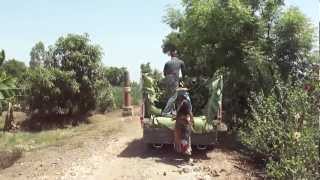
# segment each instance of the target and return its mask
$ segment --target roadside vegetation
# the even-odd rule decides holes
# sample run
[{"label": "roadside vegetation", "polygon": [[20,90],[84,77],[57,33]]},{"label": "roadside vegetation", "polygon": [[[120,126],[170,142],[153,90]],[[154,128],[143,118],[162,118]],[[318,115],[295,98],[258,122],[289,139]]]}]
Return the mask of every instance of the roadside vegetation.
[{"label": "roadside vegetation", "polygon": [[[176,48],[180,58],[186,62],[187,76],[202,79],[210,79],[217,73],[224,74],[224,98],[223,102],[224,118],[232,132],[236,134],[240,142],[258,158],[266,163],[266,171],[269,178],[276,179],[312,179],[319,176],[318,168],[319,162],[319,130],[317,124],[317,118],[319,103],[319,82],[316,81],[318,68],[315,63],[319,63],[319,55],[314,51],[316,39],[315,29],[309,19],[296,7],[284,8],[284,0],[256,0],[252,1],[246,0],[234,0],[226,1],[214,0],[202,1],[184,0],[180,9],[169,8],[164,20],[173,30],[164,40],[162,49],[165,53]],[[201,96],[203,102],[207,101],[206,90],[206,85],[198,81],[203,92]],[[194,109],[204,108],[205,103],[193,103]]]},{"label": "roadside vegetation", "polygon": [[[70,124],[65,124],[64,128],[57,128],[49,130],[37,132],[24,131],[18,132],[12,132],[0,133],[0,170],[9,167],[21,157],[25,152],[29,152],[35,150],[52,146],[61,146],[67,144],[71,148],[78,148],[82,147],[85,138],[103,137],[108,137],[112,134],[121,131],[121,124],[110,121],[111,117],[107,117],[101,114],[97,114],[92,116],[86,117],[86,123],[81,124],[75,127]],[[0,120],[0,126],[3,122],[2,118]],[[0,128],[1,132],[3,130]]]},{"label": "roadside vegetation", "polygon": [[[10,166],[12,162],[21,156],[23,152],[61,143],[65,139],[80,135],[83,132],[95,128],[99,125],[106,126],[106,124],[101,122],[90,119],[93,113],[103,113],[112,111],[122,107],[123,83],[126,68],[108,67],[102,64],[101,59],[103,55],[101,47],[91,42],[88,34],[69,34],[59,38],[54,45],[45,46],[42,42],[37,42],[31,50],[30,55],[31,59],[28,68],[23,62],[13,59],[6,60],[5,51],[1,50],[0,57],[0,107],[3,115],[0,121],[0,130],[5,132],[0,134],[0,168],[4,168]],[[8,129],[3,129],[5,123],[6,115],[10,115],[8,108],[9,103],[13,104],[14,111],[19,111],[25,116],[21,118],[14,118],[9,124]],[[139,105],[140,89],[138,83],[132,82],[133,105]],[[104,127],[106,132],[117,128],[112,125],[107,123],[108,127]],[[13,111],[12,118],[17,114]]]},{"label": "roadside vegetation", "polygon": [[[319,81],[316,79],[319,66],[319,54],[315,50],[315,29],[309,19],[296,7],[284,8],[284,0],[183,0],[181,9],[169,8],[164,20],[173,30],[164,38],[162,47],[164,54],[177,48],[179,58],[185,61],[187,77],[195,77],[197,89],[191,89],[191,96],[195,111],[204,109],[209,98],[207,82],[217,74],[222,74],[224,78],[223,102],[224,120],[239,142],[254,156],[264,163],[267,176],[272,179],[316,179],[320,177],[318,166],[320,162],[319,155],[319,140],[318,117],[320,93]],[[9,124],[12,129],[0,134],[0,168],[8,167],[24,152],[58,143],[67,138],[79,135],[82,131],[97,128],[100,124],[91,123],[87,124],[89,116],[94,112],[102,113],[121,108],[123,92],[122,83],[124,79],[126,68],[105,66],[102,62],[103,52],[101,47],[91,41],[88,34],[68,34],[57,39],[54,44],[48,46],[39,41],[31,50],[29,67],[15,59],[6,59],[5,51],[0,50],[0,112],[7,111],[10,102],[15,110],[24,112],[28,118],[28,128],[22,124]],[[138,106],[141,98],[139,82],[132,82],[132,104]],[[161,77],[161,72],[151,69],[149,64],[141,64],[141,70],[150,73],[156,79]],[[118,129],[109,124],[112,130],[107,129],[106,134]],[[0,121],[0,129],[4,126],[4,117]],[[54,124],[48,128],[41,125]]]}]

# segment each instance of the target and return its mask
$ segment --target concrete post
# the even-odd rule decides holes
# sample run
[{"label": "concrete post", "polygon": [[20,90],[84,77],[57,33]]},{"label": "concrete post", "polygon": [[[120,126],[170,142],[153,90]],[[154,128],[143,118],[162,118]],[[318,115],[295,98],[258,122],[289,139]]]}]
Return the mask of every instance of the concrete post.
[{"label": "concrete post", "polygon": [[133,114],[133,108],[131,104],[131,86],[129,72],[127,71],[126,70],[125,75],[123,91],[123,110],[122,115],[125,116],[132,116]]}]

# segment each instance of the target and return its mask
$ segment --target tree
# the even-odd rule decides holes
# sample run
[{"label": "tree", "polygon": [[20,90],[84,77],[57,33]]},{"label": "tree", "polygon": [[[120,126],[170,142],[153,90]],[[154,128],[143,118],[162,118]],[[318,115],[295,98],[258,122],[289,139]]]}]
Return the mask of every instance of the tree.
[{"label": "tree", "polygon": [[104,75],[106,80],[109,81],[112,86],[122,86],[125,78],[125,74],[127,70],[126,68],[122,67],[121,68],[115,67],[104,67]]},{"label": "tree", "polygon": [[88,34],[81,35],[69,34],[65,37],[60,37],[55,44],[55,50],[52,65],[57,68],[63,71],[67,71],[71,72],[75,74],[75,79],[79,85],[79,93],[76,93],[73,100],[77,102],[80,112],[87,112],[95,107],[95,100],[96,96],[95,91],[95,84],[97,80],[101,77],[101,72],[99,72],[99,67],[101,64],[102,51],[100,46],[91,44],[89,38]]},{"label": "tree", "polygon": [[311,23],[301,12],[298,8],[291,8],[284,12],[275,26],[274,32],[275,36],[275,55],[274,60],[278,65],[283,79],[287,80],[290,74],[296,74],[299,72],[304,71],[301,65],[309,60],[313,46],[314,38],[314,29],[311,24]]},{"label": "tree", "polygon": [[[264,55],[263,49],[261,45],[263,42],[259,40],[264,29],[260,28],[260,16],[256,15],[258,10],[256,6],[252,6],[249,2],[232,0],[227,2],[218,0],[202,1],[192,1],[187,0],[183,1],[184,9],[184,15],[178,16],[179,20],[174,20],[180,25],[175,31],[168,35],[164,41],[164,47],[168,47],[168,45],[172,44],[177,47],[180,58],[184,60],[187,68],[187,76],[192,77],[201,77],[205,79],[210,79],[218,69],[225,68],[225,87],[234,87],[232,88],[224,88],[229,90],[224,98],[229,100],[224,104],[230,112],[225,113],[230,115],[235,114],[239,116],[243,115],[246,108],[246,99],[249,95],[250,91],[256,89],[263,89],[264,87],[260,81],[266,77],[271,77],[270,73],[265,62],[267,58]],[[207,89],[206,85],[202,84],[200,89]],[[258,7],[260,7],[261,2],[257,0]],[[204,103],[209,98],[203,98]],[[173,27],[170,22],[167,22]]]},{"label": "tree", "polygon": [[0,65],[2,65],[5,59],[5,52],[6,51],[2,50],[0,52]]},{"label": "tree", "polygon": [[[304,63],[308,56],[312,39],[312,30],[306,18],[299,12],[291,10],[283,13],[280,8],[284,4],[282,0],[269,0],[265,1],[259,0],[241,1],[235,0],[225,1],[215,0],[203,1],[183,0],[183,11],[170,9],[165,20],[174,30],[163,40],[163,50],[165,53],[173,47],[177,48],[180,59],[184,60],[187,68],[187,76],[192,77],[203,77],[207,79],[212,77],[218,69],[225,68],[225,86],[228,91],[224,92],[225,108],[228,112],[225,114],[230,115],[236,114],[239,117],[244,117],[248,107],[248,98],[251,92],[257,92],[262,91],[267,94],[270,93],[271,87],[278,79],[277,74],[285,72],[285,68],[279,62],[286,58],[291,60],[284,60],[295,62],[298,56]],[[296,71],[290,71],[292,76]],[[290,33],[291,26],[293,28]],[[303,36],[299,35],[305,33]]]},{"label": "tree", "polygon": [[67,115],[72,113],[77,110],[77,104],[74,99],[75,95],[80,91],[79,85],[75,79],[75,73],[68,71],[62,71],[58,69],[50,68],[36,67],[27,71],[27,77],[25,85],[29,92],[27,97],[27,101],[31,111],[33,112],[37,110],[39,114],[44,115]]},{"label": "tree", "polygon": [[15,59],[10,59],[12,60],[5,61],[2,66],[1,69],[8,75],[14,78],[20,79],[22,76],[26,71],[26,67],[24,63]]},{"label": "tree", "polygon": [[[313,165],[320,161],[316,146],[319,136],[319,131],[315,127],[312,112],[316,112],[316,105],[309,99],[314,95],[302,91],[303,85],[307,80],[299,77],[301,73],[305,74],[308,70],[309,59],[314,59],[311,53],[314,37],[314,31],[309,20],[296,8],[290,8],[284,11],[282,7],[284,4],[284,0],[206,0],[202,1],[188,0],[182,0],[183,10],[169,10],[165,21],[174,30],[163,40],[163,51],[167,52],[173,47],[177,48],[180,59],[184,60],[187,68],[187,75],[199,79],[209,79],[221,71],[224,76],[223,102],[225,113],[224,119],[233,130],[243,131],[248,140],[247,144],[251,149],[268,157],[271,148],[273,160],[268,161],[268,175],[275,179],[311,178],[316,170]],[[208,100],[208,95],[197,90],[195,94],[191,94],[191,98],[198,94],[205,95],[201,102]],[[194,108],[198,110],[199,101],[192,99]],[[293,138],[294,134],[301,134],[301,139]],[[207,88],[198,81],[201,90]],[[296,113],[301,113],[301,118],[295,119]],[[305,144],[311,145],[301,150],[301,146]]]},{"label": "tree", "polygon": [[28,99],[29,104],[32,111],[38,110],[40,112],[46,114],[64,114],[85,113],[96,108],[97,95],[98,97],[97,87],[98,81],[102,79],[101,62],[102,52],[100,47],[91,43],[87,34],[81,35],[73,34],[69,34],[66,36],[60,37],[53,46],[51,46],[48,54],[53,55],[48,58],[44,67],[36,67],[30,70],[26,84],[31,93]]},{"label": "tree", "polygon": [[40,41],[41,42],[36,43],[34,47],[32,49],[30,53],[30,58],[31,56],[30,62],[29,64],[30,68],[38,67],[39,66],[43,66],[45,59],[47,55],[47,53],[45,49],[45,45]]}]

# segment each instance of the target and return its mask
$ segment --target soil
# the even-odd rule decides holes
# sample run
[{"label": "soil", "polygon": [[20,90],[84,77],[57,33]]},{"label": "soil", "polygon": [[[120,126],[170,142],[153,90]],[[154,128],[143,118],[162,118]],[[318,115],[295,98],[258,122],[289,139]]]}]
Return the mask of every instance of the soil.
[{"label": "soil", "polygon": [[[137,180],[151,179],[158,180],[171,179],[176,180],[199,179],[261,179],[256,168],[256,164],[249,158],[239,153],[234,149],[227,148],[221,144],[208,151],[193,151],[192,160],[188,162],[174,152],[172,146],[168,145],[161,149],[155,150],[149,148],[142,142],[142,130],[138,116],[126,118],[122,117],[120,111],[102,115],[95,115],[92,118],[100,119],[99,126],[83,132],[80,136],[73,137],[55,145],[25,153],[11,166],[0,171],[0,179],[7,180],[15,179],[22,180],[28,179],[77,180],[97,179],[106,180],[120,180],[124,179]],[[115,131],[109,131],[108,128],[111,124],[119,130]]]}]

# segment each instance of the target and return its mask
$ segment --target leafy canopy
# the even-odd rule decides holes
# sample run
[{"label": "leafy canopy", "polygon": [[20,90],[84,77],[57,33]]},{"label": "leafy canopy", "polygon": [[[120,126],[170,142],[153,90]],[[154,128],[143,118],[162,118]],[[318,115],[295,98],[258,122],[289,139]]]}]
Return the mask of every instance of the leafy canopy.
[{"label": "leafy canopy", "polygon": [[[50,46],[45,54],[49,55],[43,65],[30,70],[26,85],[30,91],[30,95],[28,100],[30,107],[33,111],[38,111],[42,113],[57,114],[62,114],[85,113],[95,108],[96,104],[96,99],[98,95],[97,89],[101,89],[101,83],[99,84],[100,88],[96,88],[99,80],[102,78],[101,65],[102,49],[97,45],[92,44],[87,34],[82,35],[72,34],[67,35],[59,38],[53,46]],[[39,44],[40,50],[44,49]]]}]

